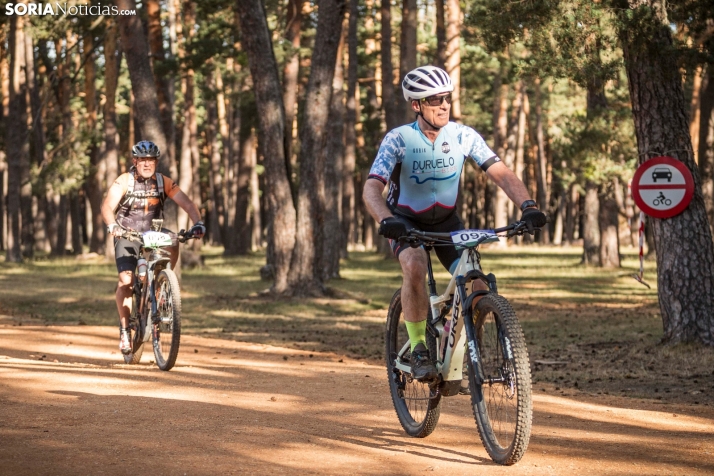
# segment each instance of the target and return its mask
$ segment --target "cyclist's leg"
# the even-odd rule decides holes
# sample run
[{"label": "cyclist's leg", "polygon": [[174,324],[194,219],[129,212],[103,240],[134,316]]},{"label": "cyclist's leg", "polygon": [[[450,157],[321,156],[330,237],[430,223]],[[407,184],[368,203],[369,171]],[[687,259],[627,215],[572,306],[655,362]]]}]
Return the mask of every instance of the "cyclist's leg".
[{"label": "cyclist's leg", "polygon": [[123,239],[115,239],[115,250],[116,264],[118,272],[118,281],[116,293],[116,302],[121,328],[127,328],[132,305],[133,275],[138,259],[139,244]]},{"label": "cyclist's leg", "polygon": [[[424,277],[425,277],[427,269],[427,262],[426,251],[421,248],[415,248],[405,247],[399,251],[398,257],[403,273],[402,298],[402,303],[406,321],[414,323],[425,323],[428,309],[428,301]],[[412,347],[417,343],[412,342]]]}]

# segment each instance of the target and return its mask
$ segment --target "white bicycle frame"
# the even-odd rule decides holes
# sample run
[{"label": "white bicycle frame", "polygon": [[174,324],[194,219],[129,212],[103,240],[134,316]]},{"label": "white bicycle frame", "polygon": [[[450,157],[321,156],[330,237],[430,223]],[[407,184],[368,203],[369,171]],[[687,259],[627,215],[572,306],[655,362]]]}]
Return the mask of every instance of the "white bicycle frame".
[{"label": "white bicycle frame", "polygon": [[[438,323],[434,326],[438,331],[439,335],[436,340],[437,344],[437,354],[436,365],[438,372],[442,377],[443,381],[461,381],[463,377],[463,366],[466,336],[462,315],[462,298],[457,291],[457,278],[466,276],[472,271],[481,271],[477,250],[477,247],[464,249],[455,271],[445,291],[440,295],[430,295],[431,320],[439,316],[443,308],[449,301],[453,299],[451,323],[445,351],[442,347],[444,328],[442,324]],[[409,363],[396,358],[395,367],[410,375],[411,369]],[[397,356],[403,357],[411,346],[408,339]]]}]

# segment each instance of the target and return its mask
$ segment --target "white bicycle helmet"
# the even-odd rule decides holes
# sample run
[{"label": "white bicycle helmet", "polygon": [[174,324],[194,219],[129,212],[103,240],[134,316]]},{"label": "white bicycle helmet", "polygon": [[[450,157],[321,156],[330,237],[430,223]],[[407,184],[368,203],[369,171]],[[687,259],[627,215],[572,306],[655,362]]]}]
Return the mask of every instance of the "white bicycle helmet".
[{"label": "white bicycle helmet", "polygon": [[417,100],[427,97],[446,92],[452,92],[454,88],[453,84],[448,74],[443,69],[433,66],[421,66],[407,73],[402,83],[402,89],[406,101]]}]

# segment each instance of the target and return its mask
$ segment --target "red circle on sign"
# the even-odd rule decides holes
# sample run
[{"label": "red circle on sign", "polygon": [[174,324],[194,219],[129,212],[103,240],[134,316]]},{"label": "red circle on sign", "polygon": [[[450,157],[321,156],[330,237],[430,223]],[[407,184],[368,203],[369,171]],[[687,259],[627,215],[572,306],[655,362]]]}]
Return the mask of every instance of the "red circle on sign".
[{"label": "red circle on sign", "polygon": [[[687,208],[693,196],[694,190],[694,182],[691,173],[684,163],[671,157],[656,157],[646,161],[637,168],[632,181],[632,192],[633,198],[638,207],[646,214],[656,218],[669,218],[678,215]],[[684,195],[679,203],[669,209],[661,210],[654,208],[645,202],[641,194],[642,190],[655,188],[684,189]],[[684,179],[684,183],[668,185],[650,184],[645,185],[641,183],[645,172],[652,169],[655,165],[666,165],[674,168],[681,173]]]}]

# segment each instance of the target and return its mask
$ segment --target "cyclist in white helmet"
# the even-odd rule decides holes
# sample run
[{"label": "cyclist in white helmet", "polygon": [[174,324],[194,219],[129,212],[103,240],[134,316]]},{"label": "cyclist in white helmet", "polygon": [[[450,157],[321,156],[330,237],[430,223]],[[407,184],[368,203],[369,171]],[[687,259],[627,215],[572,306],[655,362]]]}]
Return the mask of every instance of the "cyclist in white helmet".
[{"label": "cyclist in white helmet", "polygon": [[[444,70],[433,66],[421,66],[407,73],[402,83],[404,96],[416,114],[416,121],[390,131],[383,140],[364,186],[363,199],[370,214],[380,224],[379,233],[389,239],[393,251],[400,263],[403,273],[402,300],[406,324],[411,344],[412,375],[419,380],[434,379],[437,373],[428,351],[425,338],[428,303],[425,281],[427,266],[426,252],[420,248],[412,248],[398,240],[412,228],[433,232],[449,232],[464,229],[456,209],[460,177],[466,157],[471,157],[476,163],[507,195],[522,210],[522,218],[531,230],[546,224],[546,215],[538,209],[521,180],[507,168],[473,128],[449,121],[453,85],[449,76]],[[435,247],[437,256],[444,267],[453,273],[461,253],[453,247]],[[381,195],[387,183],[389,187],[386,203]]]}]

